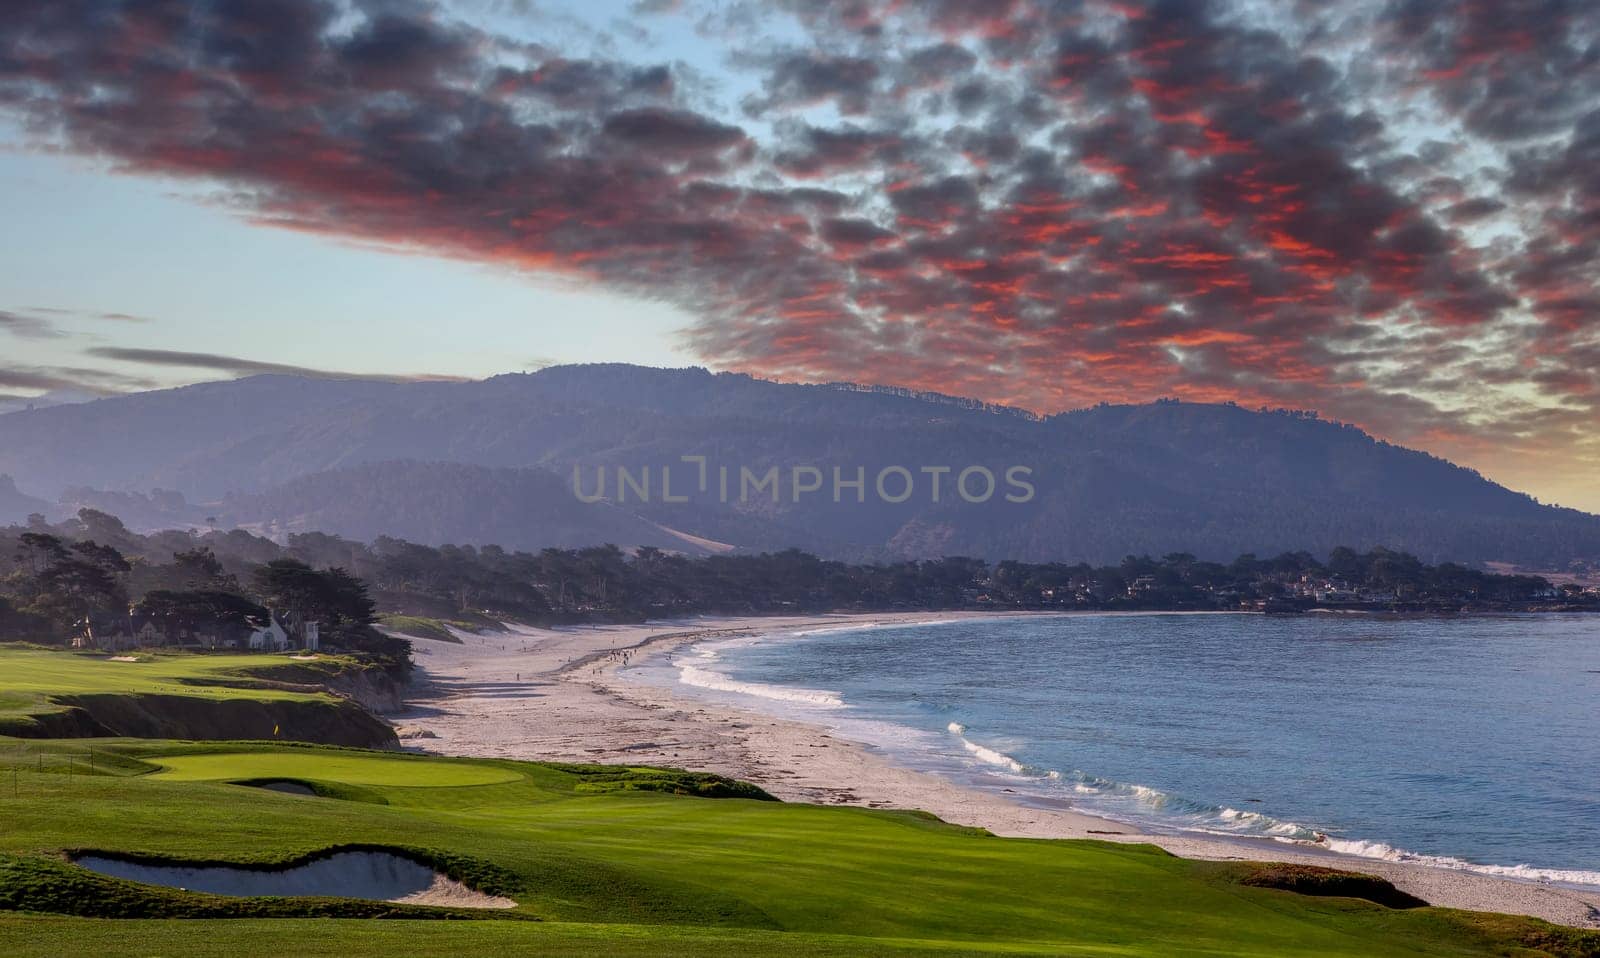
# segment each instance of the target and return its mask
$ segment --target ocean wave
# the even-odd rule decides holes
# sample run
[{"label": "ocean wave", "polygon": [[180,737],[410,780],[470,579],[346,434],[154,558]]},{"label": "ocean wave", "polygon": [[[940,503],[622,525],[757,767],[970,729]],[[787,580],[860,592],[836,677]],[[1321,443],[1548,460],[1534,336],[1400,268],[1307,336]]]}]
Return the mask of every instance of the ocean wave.
[{"label": "ocean wave", "polygon": [[684,665],[679,667],[679,679],[684,684],[701,688],[747,695],[778,701],[831,709],[844,708],[845,704],[839,694],[831,691],[779,686],[738,680],[719,672],[691,665]]},{"label": "ocean wave", "polygon": [[975,743],[963,738],[962,741],[965,748],[978,759],[988,764],[1003,767],[1015,773],[1023,773],[1027,771],[1027,767],[1022,763],[1005,754]]},{"label": "ocean wave", "polygon": [[1328,850],[1351,856],[1377,860],[1410,863],[1475,873],[1489,876],[1539,882],[1600,886],[1600,871],[1544,868],[1523,864],[1509,866],[1480,864],[1453,857],[1426,855],[1405,850],[1380,842],[1329,837],[1319,844]]},{"label": "ocean wave", "polygon": [[960,624],[991,622],[997,617],[936,617],[923,620],[890,619],[822,625],[780,632],[771,633],[772,636],[791,637],[802,637],[857,632],[867,632],[888,629],[924,628]]},{"label": "ocean wave", "polygon": [[957,722],[950,722],[946,729],[957,738],[965,751],[986,763],[1007,768],[1011,771],[1070,788],[1075,795],[1098,801],[1089,802],[1096,810],[1136,823],[1141,820],[1182,830],[1230,836],[1246,836],[1311,841],[1320,833],[1303,825],[1276,819],[1260,813],[1193,801],[1150,786],[1113,780],[1087,774],[1078,770],[1064,771],[1036,768],[1004,753],[974,741],[966,736],[967,727]]},{"label": "ocean wave", "polygon": [[1032,767],[1009,755],[969,739],[967,725],[951,721],[946,728],[960,742],[964,750],[986,764],[1003,767],[1015,773],[1065,785],[1076,795],[1085,798],[1085,810],[1133,825],[1149,825],[1218,837],[1271,839],[1291,845],[1322,850],[1359,858],[1416,864],[1519,880],[1578,885],[1600,885],[1600,871],[1544,868],[1523,864],[1510,866],[1480,864],[1453,857],[1426,855],[1374,841],[1333,837],[1319,829],[1256,812],[1191,800],[1145,785],[1110,780],[1078,771],[1044,770]]},{"label": "ocean wave", "polygon": [[967,752],[985,764],[1003,768],[1016,774],[1023,775],[1038,772],[1008,754],[972,741],[965,737],[966,727],[958,722],[950,722],[946,729],[957,737]]},{"label": "ocean wave", "polygon": [[674,660],[672,664],[677,668],[679,681],[685,685],[706,689],[752,696],[773,701],[804,705],[814,708],[837,709],[846,707],[840,694],[835,691],[783,686],[738,680],[711,667],[720,659],[722,651],[754,644],[762,640],[765,636],[736,636],[695,645],[686,651],[687,661]]}]

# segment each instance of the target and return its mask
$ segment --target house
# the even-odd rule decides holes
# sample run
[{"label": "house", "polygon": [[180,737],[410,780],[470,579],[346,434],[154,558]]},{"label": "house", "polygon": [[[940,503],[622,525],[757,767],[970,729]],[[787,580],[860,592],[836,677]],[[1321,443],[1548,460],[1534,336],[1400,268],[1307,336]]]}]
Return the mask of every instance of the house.
[{"label": "house", "polygon": [[144,648],[172,647],[201,650],[245,649],[268,652],[281,652],[296,648],[314,652],[321,648],[320,623],[291,616],[287,624],[274,613],[266,623],[215,620],[208,617],[166,616],[141,613],[131,608],[126,615],[92,614],[80,624],[80,632],[72,641],[73,648],[121,651]]},{"label": "house", "polygon": [[1314,597],[1320,603],[1326,605],[1352,604],[1362,602],[1362,597],[1360,593],[1352,589],[1335,587],[1330,585],[1315,592]]},{"label": "house", "polygon": [[141,647],[150,647],[170,644],[171,639],[164,625],[158,625],[155,619],[150,617],[145,617],[142,622],[137,622],[133,634],[133,639],[136,646]]},{"label": "house", "polygon": [[172,643],[172,638],[165,623],[152,616],[138,614],[130,610],[126,615],[91,614],[82,624],[80,633],[72,642],[73,648],[91,648],[109,651],[122,651],[139,648],[164,646]]},{"label": "house", "polygon": [[304,618],[300,613],[288,612],[280,615],[274,611],[273,620],[279,623],[288,637],[291,646],[307,651],[316,651],[320,649],[320,622]]},{"label": "house", "polygon": [[290,645],[289,635],[274,614],[266,624],[255,628],[249,633],[247,647],[255,651],[278,652],[287,650]]},{"label": "house", "polygon": [[312,620],[306,620],[294,615],[287,615],[281,618],[273,612],[267,624],[251,630],[248,638],[247,647],[253,650],[279,652],[295,648],[307,651],[317,651],[321,648],[320,639],[320,624]]}]

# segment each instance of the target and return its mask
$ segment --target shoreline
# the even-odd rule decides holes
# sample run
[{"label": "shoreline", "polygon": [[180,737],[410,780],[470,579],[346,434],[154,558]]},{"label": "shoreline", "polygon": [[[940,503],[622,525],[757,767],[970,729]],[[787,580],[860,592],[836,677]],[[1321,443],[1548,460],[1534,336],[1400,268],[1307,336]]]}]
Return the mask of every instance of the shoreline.
[{"label": "shoreline", "polygon": [[1147,833],[1110,818],[959,783],[894,762],[873,746],[852,740],[825,725],[701,699],[675,689],[630,680],[618,673],[644,656],[663,655],[704,641],[816,629],[847,629],[1075,613],[982,612],[844,614],[779,617],[714,617],[620,626],[575,626],[544,629],[516,626],[488,635],[459,634],[461,645],[424,639],[415,641],[419,678],[405,714],[394,718],[404,745],[426,751],[461,756],[663,765],[717,773],[751,782],[782,800],[876,808],[922,809],[954,824],[979,827],[1004,837],[1149,842],[1182,857],[1215,860],[1275,861],[1333,867],[1379,875],[1409,893],[1440,906],[1526,914],[1577,927],[1600,927],[1600,887],[1573,887],[1406,861],[1368,858],[1263,838]]}]

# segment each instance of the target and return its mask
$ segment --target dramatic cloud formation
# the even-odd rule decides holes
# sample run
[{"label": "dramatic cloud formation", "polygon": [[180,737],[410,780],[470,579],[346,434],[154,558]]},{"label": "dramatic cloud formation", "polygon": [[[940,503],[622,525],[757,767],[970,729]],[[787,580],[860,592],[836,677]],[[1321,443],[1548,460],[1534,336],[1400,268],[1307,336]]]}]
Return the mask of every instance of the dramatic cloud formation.
[{"label": "dramatic cloud formation", "polygon": [[85,351],[91,356],[125,362],[159,366],[210,370],[237,376],[272,374],[347,380],[368,380],[385,382],[460,381],[459,377],[420,374],[412,375],[358,374],[259,361],[216,354],[150,349],[110,347],[96,347]]},{"label": "dramatic cloud formation", "polygon": [[229,189],[233,206],[258,222],[553,273],[689,308],[699,319],[687,339],[706,362],[784,378],[888,382],[1055,410],[1096,402],[1167,396],[1308,407],[1502,471],[1565,469],[1572,489],[1600,465],[1600,8],[1580,0],[1373,0],[1335,5],[1250,2],[999,2],[995,0],[798,0],[768,8],[644,2],[640,16],[684,18],[728,46],[725,61],[747,87],[723,103],[681,65],[568,57],[420,0],[402,3],[12,0],[0,46],[0,104],[42,142],[106,158],[123,171],[195,178]]}]

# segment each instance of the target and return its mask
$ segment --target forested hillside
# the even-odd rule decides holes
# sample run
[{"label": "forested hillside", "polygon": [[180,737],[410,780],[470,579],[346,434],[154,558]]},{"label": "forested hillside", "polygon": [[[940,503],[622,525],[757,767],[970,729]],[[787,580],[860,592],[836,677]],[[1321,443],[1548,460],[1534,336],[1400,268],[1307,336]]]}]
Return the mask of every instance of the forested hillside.
[{"label": "forested hillside", "polygon": [[[1220,561],[1242,554],[1389,546],[1435,561],[1504,562],[1547,569],[1600,560],[1600,517],[1546,506],[1436,457],[1376,440],[1358,429],[1299,412],[1174,402],[1090,408],[1047,418],[940,396],[859,387],[778,384],[732,374],[603,365],[563,367],[469,383],[346,382],[265,376],[0,416],[0,465],[31,498],[0,518],[62,498],[58,518],[84,506],[121,514],[138,528],[236,526],[282,534],[317,529],[368,539],[387,534],[426,543],[493,543],[531,549],[606,543],[688,551],[805,549],[826,557],[859,560],[968,555],[997,560],[1112,562],[1127,554],[1185,552]],[[973,467],[997,478],[997,493],[977,503],[956,494],[956,477]],[[915,484],[905,501],[889,501],[873,483],[899,467]],[[602,501],[584,504],[572,493],[574,469],[589,490],[608,480]],[[652,482],[653,495],[626,495],[616,469]],[[1010,469],[1019,469],[1034,492],[1023,501],[1008,501]],[[744,471],[757,478],[777,470],[779,490],[740,488]],[[835,471],[865,482],[864,496],[848,485],[835,503],[832,482]],[[799,493],[796,470],[813,470],[824,480],[819,491]],[[673,498],[663,495],[662,470],[669,470]]]}]

